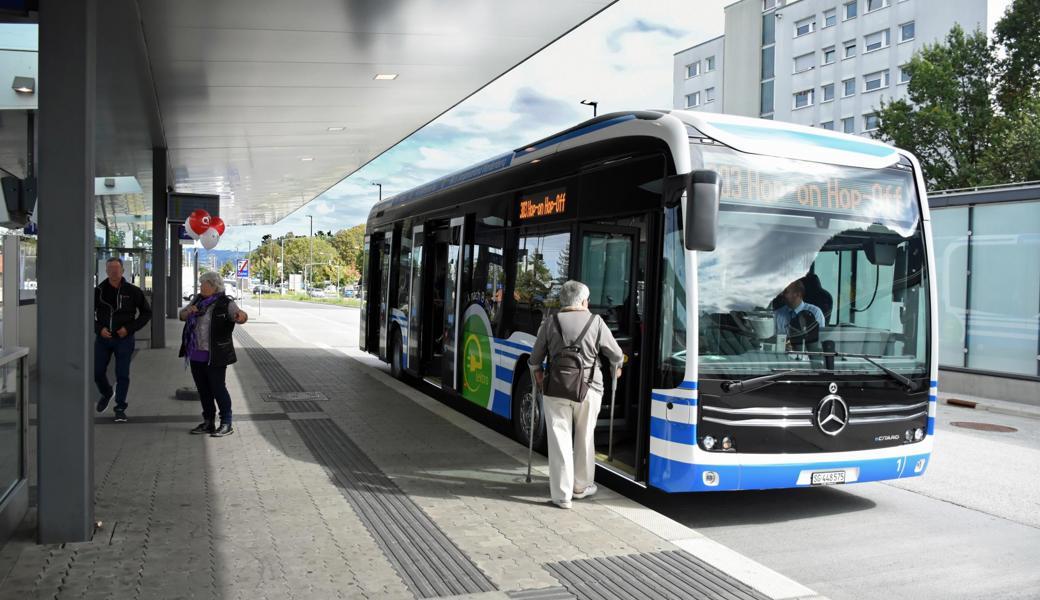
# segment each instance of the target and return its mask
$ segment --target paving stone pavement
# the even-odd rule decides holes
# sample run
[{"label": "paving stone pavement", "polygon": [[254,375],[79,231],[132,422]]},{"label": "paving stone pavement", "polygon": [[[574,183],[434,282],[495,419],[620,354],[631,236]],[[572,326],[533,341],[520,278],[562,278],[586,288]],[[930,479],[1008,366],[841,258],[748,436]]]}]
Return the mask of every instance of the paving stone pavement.
[{"label": "paving stone pavement", "polygon": [[[151,422],[149,416],[190,416],[198,413],[197,403],[173,400],[174,389],[192,384],[173,348],[140,351],[133,362],[129,423],[95,426],[96,518],[103,523],[90,543],[38,546],[23,540],[0,556],[0,598],[411,598],[415,595],[301,434],[293,419],[329,418],[478,568],[497,591],[471,595],[475,598],[538,597],[555,598],[568,596],[547,564],[584,559],[678,550],[676,546],[601,503],[576,501],[574,510],[564,511],[547,504],[548,483],[544,475],[526,485],[522,463],[400,394],[356,360],[297,339],[277,323],[252,322],[247,331],[291,373],[305,391],[325,394],[304,412],[286,411],[285,403],[267,400],[270,388],[244,349],[227,375],[236,417],[236,434],[219,439],[187,434],[194,422]],[[177,323],[169,322],[172,340],[179,340]]]}]

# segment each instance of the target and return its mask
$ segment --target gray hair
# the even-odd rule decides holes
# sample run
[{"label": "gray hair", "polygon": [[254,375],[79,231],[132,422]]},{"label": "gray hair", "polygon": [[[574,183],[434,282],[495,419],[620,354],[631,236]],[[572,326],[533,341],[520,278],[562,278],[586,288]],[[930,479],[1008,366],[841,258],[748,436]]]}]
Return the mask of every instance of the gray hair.
[{"label": "gray hair", "polygon": [[560,293],[560,304],[563,308],[580,306],[582,302],[589,299],[590,295],[590,290],[585,284],[571,279],[563,284]]},{"label": "gray hair", "polygon": [[220,274],[214,271],[209,271],[199,275],[199,285],[205,282],[209,282],[214,288],[217,293],[222,293],[225,291],[223,280]]}]

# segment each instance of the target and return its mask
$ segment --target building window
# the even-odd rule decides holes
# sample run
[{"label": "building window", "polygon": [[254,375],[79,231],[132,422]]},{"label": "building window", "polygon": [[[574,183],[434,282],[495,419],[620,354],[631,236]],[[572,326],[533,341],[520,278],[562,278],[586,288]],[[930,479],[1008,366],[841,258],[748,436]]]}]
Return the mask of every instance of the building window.
[{"label": "building window", "polygon": [[853,39],[849,41],[846,41],[843,45],[843,58],[847,59],[856,56],[856,43]]},{"label": "building window", "polygon": [[907,65],[899,66],[899,83],[902,84],[910,82],[910,74]]},{"label": "building window", "polygon": [[690,78],[698,76],[700,72],[700,61],[686,65],[686,78]]},{"label": "building window", "polygon": [[715,100],[715,87],[710,87],[705,89],[705,103],[712,102]]},{"label": "building window", "polygon": [[798,92],[793,95],[794,99],[794,109],[804,108],[813,105],[814,90],[810,89]]},{"label": "building window", "polygon": [[879,125],[879,116],[875,113],[871,113],[863,115],[864,121],[864,131],[872,131],[878,129]]},{"label": "building window", "polygon": [[858,2],[855,1],[844,4],[844,20],[848,20],[856,18],[857,14],[857,3]]},{"label": "building window", "polygon": [[810,70],[815,67],[815,53],[809,53],[799,56],[794,59],[794,73],[798,73]]},{"label": "building window", "polygon": [[777,4],[777,0],[763,0],[763,11],[767,11],[775,8]]},{"label": "building window", "polygon": [[837,21],[836,13],[836,9],[828,9],[830,10],[825,10],[823,14],[824,18],[824,28],[835,26]]},{"label": "building window", "polygon": [[795,32],[794,37],[798,37],[806,35],[815,31],[815,16],[795,22]]},{"label": "building window", "polygon": [[776,18],[773,12],[762,16],[762,45],[765,46],[770,45],[775,43],[775,28]]},{"label": "building window", "polygon": [[885,29],[865,36],[865,52],[872,52],[889,46],[890,39],[889,30]]},{"label": "building window", "polygon": [[700,92],[694,92],[686,95],[686,107],[697,107],[700,103]]},{"label": "building window", "polygon": [[855,91],[855,79],[847,79],[842,81],[843,89],[843,97],[848,97],[854,95]]},{"label": "building window", "polygon": [[825,121],[827,122],[822,122],[820,125],[821,128],[832,131],[834,130],[834,121]]},{"label": "building window", "polygon": [[915,38],[915,22],[911,21],[912,22],[905,23],[899,26],[900,34],[900,42],[904,42],[912,40]]},{"label": "building window", "polygon": [[866,0],[867,6],[865,12],[867,13],[882,9],[889,5],[889,0]]},{"label": "building window", "polygon": [[775,74],[774,53],[775,46],[770,46],[770,47],[762,49],[761,79],[764,80],[773,78]]},{"label": "building window", "polygon": [[772,80],[761,83],[760,113],[763,115],[774,113],[774,82]]},{"label": "building window", "polygon": [[842,130],[844,133],[851,134],[855,133],[854,121],[854,117],[849,117],[841,119],[842,126]]},{"label": "building window", "polygon": [[823,59],[822,64],[826,65],[835,62],[836,58],[836,50],[834,46],[831,46],[823,49]]},{"label": "building window", "polygon": [[710,56],[705,59],[705,71],[710,72],[715,70],[715,56]]},{"label": "building window", "polygon": [[878,90],[889,85],[889,72],[886,70],[869,74],[864,76],[864,91],[867,92]]},{"label": "building window", "polygon": [[834,95],[835,87],[833,83],[828,84],[824,84],[822,87],[823,96],[822,101],[825,102],[830,101],[834,99]]}]

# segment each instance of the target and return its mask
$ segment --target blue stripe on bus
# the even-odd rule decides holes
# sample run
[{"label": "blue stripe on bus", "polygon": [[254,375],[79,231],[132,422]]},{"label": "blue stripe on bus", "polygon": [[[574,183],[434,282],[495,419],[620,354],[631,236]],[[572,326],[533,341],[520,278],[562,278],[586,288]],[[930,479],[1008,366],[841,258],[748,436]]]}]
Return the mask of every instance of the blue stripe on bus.
[{"label": "blue stripe on bus", "polygon": [[671,396],[655,392],[652,392],[651,397],[656,400],[674,403],[672,404],[683,405],[696,406],[698,402],[694,399]]},{"label": "blue stripe on bus", "polygon": [[714,127],[737,135],[753,137],[763,141],[772,141],[786,143],[810,144],[814,146],[878,157],[888,157],[896,154],[891,147],[865,143],[856,140],[827,136],[806,132],[729,123],[711,123]]},{"label": "blue stripe on bus", "polygon": [[929,416],[927,423],[927,435],[934,435],[935,421],[934,417]]},{"label": "blue stripe on bus", "polygon": [[500,380],[504,381],[511,384],[513,380],[513,371],[505,367],[500,366],[496,365],[496,377]]},{"label": "blue stripe on bus", "polygon": [[937,396],[935,395],[929,395],[929,401],[932,402],[937,402]]},{"label": "blue stripe on bus", "polygon": [[938,382],[935,380],[931,380],[930,383],[930,387],[938,387]]},{"label": "blue stripe on bus", "polygon": [[492,413],[508,418],[511,418],[511,395],[496,389],[494,392],[494,400],[492,406]]},{"label": "blue stripe on bus", "polygon": [[503,339],[495,338],[495,342],[499,344],[523,350],[527,351],[531,351],[534,346],[512,341]]},{"label": "blue stripe on bus", "polygon": [[[696,465],[672,460],[654,454],[650,455],[649,484],[668,492],[709,491],[794,488],[802,471],[821,471],[859,468],[858,482],[867,482],[919,476],[924,473],[914,473],[914,466],[920,459],[928,459],[929,454],[912,455],[904,457],[847,461],[835,461],[823,463],[798,463],[771,465]],[[704,471],[714,471],[718,476],[719,485],[710,487],[704,484],[703,475]]]},{"label": "blue stripe on bus", "polygon": [[495,352],[496,354],[510,358],[516,360],[520,360],[520,355],[514,354],[500,350],[496,349]]},{"label": "blue stripe on bus", "polygon": [[529,152],[540,149],[591,133],[598,130],[625,122],[637,118],[633,115],[624,115],[598,123],[561,135],[546,140],[536,145],[527,146],[518,151],[518,154],[525,151]]},{"label": "blue stripe on bus", "polygon": [[696,390],[698,389],[697,382],[693,381],[683,381],[678,387],[679,389]]},{"label": "blue stripe on bus", "polygon": [[650,436],[663,440],[688,445],[696,445],[696,426],[689,424],[668,421],[660,418],[652,417],[650,424]]}]

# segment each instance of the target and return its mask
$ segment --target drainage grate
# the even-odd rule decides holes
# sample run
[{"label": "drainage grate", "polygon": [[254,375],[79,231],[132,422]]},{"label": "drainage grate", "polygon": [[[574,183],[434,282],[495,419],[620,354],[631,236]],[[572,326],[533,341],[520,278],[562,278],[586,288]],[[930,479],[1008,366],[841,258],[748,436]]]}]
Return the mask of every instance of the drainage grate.
[{"label": "drainage grate", "polygon": [[292,420],[294,426],[312,453],[326,469],[403,580],[416,596],[423,598],[494,591],[495,587],[477,567],[400,488],[395,485],[331,419]]},{"label": "drainage grate", "polygon": [[267,349],[263,347],[248,333],[242,328],[235,328],[235,335],[239,338],[240,344],[246,351],[272,392],[302,392],[303,388],[292,375]]},{"label": "drainage grate", "polygon": [[308,400],[301,401],[281,401],[280,405],[283,411],[287,413],[294,412],[322,412],[321,406],[316,402]]},{"label": "drainage grate", "polygon": [[1018,431],[1017,429],[1012,427],[980,422],[969,422],[955,421],[950,424],[957,427],[981,431],[1007,433],[1014,433]]},{"label": "drainage grate", "polygon": [[688,600],[693,599],[706,599],[768,600],[767,596],[683,551],[663,552],[558,562],[546,565],[566,587],[580,599],[608,599],[623,598]]}]

